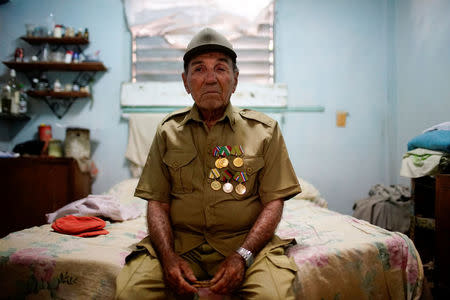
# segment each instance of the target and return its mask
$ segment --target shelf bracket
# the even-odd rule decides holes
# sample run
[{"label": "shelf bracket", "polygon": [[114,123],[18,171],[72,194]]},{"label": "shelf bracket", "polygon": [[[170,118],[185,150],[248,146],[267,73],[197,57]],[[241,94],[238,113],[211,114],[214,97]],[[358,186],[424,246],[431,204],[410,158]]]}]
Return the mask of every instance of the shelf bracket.
[{"label": "shelf bracket", "polygon": [[74,102],[75,102],[76,98],[70,98],[62,100],[63,99],[57,99],[49,97],[44,97],[44,100],[49,107],[56,116],[60,119],[66,114]]}]

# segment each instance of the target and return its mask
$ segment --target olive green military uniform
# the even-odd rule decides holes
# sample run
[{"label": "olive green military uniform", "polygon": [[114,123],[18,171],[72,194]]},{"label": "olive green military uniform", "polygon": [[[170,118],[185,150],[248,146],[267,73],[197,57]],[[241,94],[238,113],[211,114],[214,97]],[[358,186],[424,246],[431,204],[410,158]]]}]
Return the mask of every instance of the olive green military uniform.
[{"label": "olive green military uniform", "polygon": [[[262,210],[264,204],[277,199],[288,199],[298,194],[301,190],[289,158],[278,123],[262,113],[238,108],[228,105],[223,117],[210,129],[203,123],[195,103],[192,108],[187,108],[173,113],[164,119],[158,128],[148,158],[134,196],[170,204],[170,215],[174,237],[175,252],[181,255],[190,263],[197,277],[202,277],[200,270],[206,270],[205,275],[212,276],[221,261],[242,245],[248,233]],[[290,241],[283,241],[275,236],[257,256],[254,263],[246,272],[246,278],[240,292],[247,299],[285,299],[292,291],[291,287],[296,271],[295,263],[284,255],[284,250]],[[117,281],[117,295],[124,299],[139,295],[158,298],[156,289],[164,295],[163,274],[148,237],[138,245],[139,249],[130,256]],[[227,182],[232,183],[233,189],[229,194],[221,189],[215,191],[211,186],[212,181],[220,181],[220,188]],[[217,167],[216,160],[227,157],[228,165]],[[237,193],[236,188],[239,184],[245,186],[245,193]],[[243,165],[232,163],[237,156],[243,160]],[[202,257],[199,262],[191,257]],[[223,146],[228,146],[229,152]],[[217,262],[211,264],[211,259]]]}]

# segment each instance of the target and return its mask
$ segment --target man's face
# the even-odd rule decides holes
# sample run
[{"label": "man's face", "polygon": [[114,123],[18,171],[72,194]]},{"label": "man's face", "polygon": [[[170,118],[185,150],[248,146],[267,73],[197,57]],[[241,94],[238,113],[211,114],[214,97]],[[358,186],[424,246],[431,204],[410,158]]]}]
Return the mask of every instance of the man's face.
[{"label": "man's face", "polygon": [[238,80],[238,72],[233,72],[233,64],[231,58],[224,54],[219,52],[208,52],[210,53],[201,54],[195,57],[189,62],[187,74],[182,74],[183,80],[186,90],[192,97],[200,110],[212,111],[222,109],[228,105],[231,95],[235,91]]}]

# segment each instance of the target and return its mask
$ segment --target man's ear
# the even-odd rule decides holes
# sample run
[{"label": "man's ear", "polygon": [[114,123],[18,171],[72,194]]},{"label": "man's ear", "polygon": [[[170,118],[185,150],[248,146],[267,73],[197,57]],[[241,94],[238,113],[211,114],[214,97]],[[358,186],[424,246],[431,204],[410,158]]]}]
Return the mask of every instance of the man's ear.
[{"label": "man's ear", "polygon": [[183,71],[182,76],[182,77],[185,89],[188,94],[192,93],[191,92],[189,87],[187,83],[187,77],[185,73]]},{"label": "man's ear", "polygon": [[236,89],[238,82],[238,80],[239,72],[235,72],[234,75],[234,85],[232,93],[234,93]]}]

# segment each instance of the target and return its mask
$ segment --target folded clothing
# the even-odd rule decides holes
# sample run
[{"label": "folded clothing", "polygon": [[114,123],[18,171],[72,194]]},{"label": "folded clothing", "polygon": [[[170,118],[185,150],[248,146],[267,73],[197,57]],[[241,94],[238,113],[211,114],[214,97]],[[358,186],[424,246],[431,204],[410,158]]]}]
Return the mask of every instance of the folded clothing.
[{"label": "folded clothing", "polygon": [[102,216],[117,221],[121,221],[138,218],[142,213],[143,211],[131,205],[125,205],[121,204],[116,196],[112,195],[88,195],[88,197],[72,202],[52,213],[46,214],[47,222],[51,223],[57,219],[66,215],[87,216]]},{"label": "folded clothing", "polygon": [[434,175],[439,173],[439,167],[440,161],[443,155],[443,152],[437,151],[422,148],[418,148],[407,152],[404,154],[401,165],[400,174],[401,176],[411,178],[416,178],[429,175]]},{"label": "folded clothing", "polygon": [[435,130],[433,131],[429,131],[415,137],[408,142],[408,151],[418,148],[423,148],[437,151],[450,152],[450,130]]},{"label": "folded clothing", "polygon": [[108,231],[103,229],[106,225],[105,221],[99,218],[95,217],[81,216],[68,215],[58,219],[52,223],[52,227],[55,231],[60,233],[82,237],[94,236],[101,235],[105,235],[109,233]]}]

